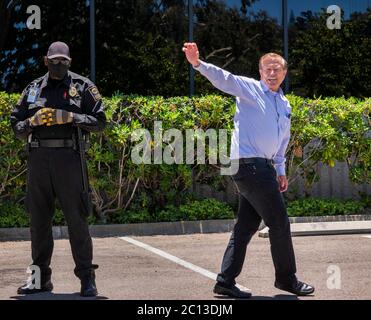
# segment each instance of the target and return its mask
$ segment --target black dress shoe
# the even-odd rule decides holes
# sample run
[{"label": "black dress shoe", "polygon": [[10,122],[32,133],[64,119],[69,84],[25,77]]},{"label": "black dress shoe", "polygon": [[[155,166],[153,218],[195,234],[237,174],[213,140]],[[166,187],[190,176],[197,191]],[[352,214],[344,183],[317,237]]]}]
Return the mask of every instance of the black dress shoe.
[{"label": "black dress shoe", "polygon": [[95,279],[92,277],[87,277],[82,279],[81,280],[81,288],[80,295],[84,297],[93,297],[98,295],[98,292],[96,286]]},{"label": "black dress shoe", "polygon": [[216,294],[222,295],[226,295],[231,297],[243,299],[247,299],[251,297],[251,293],[249,292],[242,291],[237,287],[235,285],[230,287],[226,287],[218,283],[214,286],[213,292]]},{"label": "black dress shoe", "polygon": [[281,290],[287,291],[294,294],[299,296],[303,296],[311,294],[315,291],[315,288],[303,282],[299,281],[297,281],[297,282],[291,285],[281,284],[277,282],[275,282],[275,287]]},{"label": "black dress shoe", "polygon": [[33,287],[35,286],[31,283],[27,283],[17,289],[17,294],[33,294],[43,292],[51,292],[53,289],[53,285],[51,281],[50,280],[41,285],[42,286],[38,289]]}]

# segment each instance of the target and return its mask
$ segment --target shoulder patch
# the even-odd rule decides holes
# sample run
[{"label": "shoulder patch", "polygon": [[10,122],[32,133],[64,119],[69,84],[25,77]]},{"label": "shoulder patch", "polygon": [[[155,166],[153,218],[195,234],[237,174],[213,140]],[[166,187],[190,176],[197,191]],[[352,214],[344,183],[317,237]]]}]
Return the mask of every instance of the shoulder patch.
[{"label": "shoulder patch", "polygon": [[96,86],[92,86],[88,88],[88,90],[91,94],[94,100],[97,101],[101,100],[102,98]]}]

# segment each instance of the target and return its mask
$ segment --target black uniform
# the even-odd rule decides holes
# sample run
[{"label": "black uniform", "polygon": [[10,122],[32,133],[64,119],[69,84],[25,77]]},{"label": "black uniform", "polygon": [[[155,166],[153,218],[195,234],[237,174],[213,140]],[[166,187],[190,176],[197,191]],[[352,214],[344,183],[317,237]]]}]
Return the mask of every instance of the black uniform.
[{"label": "black uniform", "polygon": [[[39,266],[41,270],[41,281],[44,282],[50,279],[51,272],[50,265],[53,248],[52,225],[52,219],[55,209],[55,199],[58,199],[68,224],[69,236],[73,256],[76,266],[74,272],[81,279],[94,274],[94,269],[98,266],[92,265],[92,241],[90,236],[86,219],[82,213],[83,205],[80,195],[83,189],[80,159],[80,155],[72,142],[78,126],[84,131],[93,132],[98,132],[104,129],[106,121],[102,99],[95,85],[88,79],[69,71],[62,81],[49,78],[49,73],[42,77],[37,79],[27,86],[11,115],[11,123],[17,138],[33,141],[29,150],[27,184],[26,207],[30,217],[33,264]],[[62,109],[73,113],[73,123],[49,126],[43,125],[31,128],[27,119],[31,117],[39,110],[45,107]]]}]

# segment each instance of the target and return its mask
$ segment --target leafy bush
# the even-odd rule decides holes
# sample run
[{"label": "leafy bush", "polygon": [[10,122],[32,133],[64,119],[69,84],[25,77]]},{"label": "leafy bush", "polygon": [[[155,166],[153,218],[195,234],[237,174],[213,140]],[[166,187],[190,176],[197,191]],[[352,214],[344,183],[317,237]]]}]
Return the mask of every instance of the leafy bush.
[{"label": "leafy bush", "polygon": [[125,211],[119,211],[110,216],[108,223],[121,224],[133,223],[154,222],[154,221],[149,211],[145,208],[138,211],[129,210]]},{"label": "leafy bush", "polygon": [[[220,219],[234,219],[235,215],[232,208],[226,203],[218,201],[214,199],[205,199],[203,200],[193,200],[185,204],[178,207],[171,205],[166,206],[165,209],[152,215],[147,208],[133,210],[119,211],[112,214],[106,222],[108,224],[119,224],[136,223],[159,222],[186,221]],[[361,201],[356,201],[352,200],[344,201],[334,199],[328,200],[324,199],[308,198],[292,201],[288,203],[287,207],[288,215],[292,217],[303,216],[316,216],[339,215],[363,214],[370,205],[370,198],[367,197]],[[29,219],[23,208],[20,204],[0,204],[0,228],[25,227],[29,227]],[[60,210],[57,210],[53,221],[53,225],[66,225],[64,217]],[[89,217],[88,224],[102,224],[102,221],[98,221],[95,217]]]},{"label": "leafy bush", "polygon": [[[190,98],[186,97],[175,97],[171,98],[116,95],[109,99],[104,99],[109,124],[103,133],[92,135],[92,146],[88,153],[90,178],[95,203],[101,220],[108,221],[117,213],[126,212],[114,218],[135,221],[157,221],[171,210],[177,217],[184,214],[188,217],[193,218],[191,213],[177,212],[177,208],[189,202],[193,182],[204,183],[217,187],[220,192],[226,187],[226,178],[220,176],[218,166],[207,164],[211,153],[219,150],[210,151],[206,144],[206,164],[199,163],[189,164],[134,164],[130,156],[136,141],[132,141],[132,134],[137,129],[146,129],[151,135],[151,152],[155,147],[153,134],[155,121],[162,121],[162,132],[175,127],[184,135],[186,129],[227,129],[228,150],[233,126],[233,117],[235,109],[235,102],[233,98],[214,95]],[[317,170],[320,161],[333,167],[335,161],[346,161],[350,170],[350,178],[357,183],[371,183],[371,140],[369,136],[371,98],[363,100],[334,98],[318,99],[305,99],[290,95],[289,99],[293,109],[292,120],[292,134],[287,154],[288,173],[290,182],[300,176],[304,177],[308,188],[319,178]],[[12,203],[18,203],[25,193],[26,156],[21,141],[16,140],[10,126],[9,115],[19,95],[0,93],[0,128],[2,133],[0,139],[0,200]],[[160,140],[160,147],[162,151],[169,147],[169,143]],[[196,131],[192,137],[198,137]]]},{"label": "leafy bush", "polygon": [[[130,210],[117,212],[110,217],[111,218],[105,222],[108,223],[121,224],[132,223],[157,222],[198,220],[219,219],[234,219],[234,212],[228,204],[212,199],[207,199],[203,200],[190,201],[188,204],[182,205],[178,208],[172,205],[168,206],[157,214],[150,214],[147,208],[138,209],[137,211]],[[23,227],[29,227],[29,217],[25,212],[23,206],[19,204],[14,205],[10,204],[2,204],[0,207],[0,228]],[[63,213],[57,209],[53,221],[53,225],[66,225],[65,219]],[[88,222],[91,224],[101,223],[94,217],[89,217]]]},{"label": "leafy bush", "polygon": [[214,199],[205,199],[203,200],[198,200],[182,205],[178,208],[171,205],[164,210],[160,211],[156,217],[156,221],[175,221],[182,220],[186,221],[199,220],[224,219],[234,219],[234,213],[231,207],[226,203],[218,201]]},{"label": "leafy bush", "polygon": [[2,228],[25,227],[29,226],[29,217],[26,213],[23,206],[20,204],[5,203],[1,203],[0,206],[0,227]]},{"label": "leafy bush", "polygon": [[371,99],[367,99],[363,102],[355,99],[329,98],[311,100],[293,96],[287,96],[293,109],[291,137],[287,152],[287,162],[290,180],[295,180],[298,175],[303,175],[307,189],[320,178],[317,164],[321,162],[333,168],[336,161],[345,161],[349,168],[349,178],[356,183],[371,183],[371,142],[370,129],[371,123],[370,119]]},{"label": "leafy bush", "polygon": [[345,201],[333,199],[326,199],[307,198],[303,199],[295,200],[288,203],[287,209],[288,215],[292,217],[303,216],[316,216],[339,215],[344,215],[359,214],[363,213],[367,206],[365,202],[361,201],[349,200]]},{"label": "leafy bush", "polygon": [[[7,203],[2,203],[0,206],[0,228],[29,227],[29,216],[25,211],[24,206],[18,203],[17,204]],[[66,222],[62,211],[57,209],[53,218],[53,226],[65,226]],[[96,217],[89,217],[88,220],[89,224],[93,224],[97,222]]]},{"label": "leafy bush", "polygon": [[196,200],[176,207],[173,205],[166,206],[165,209],[151,215],[146,208],[136,211],[128,210],[130,211],[122,211],[112,216],[112,223],[129,223],[152,222],[160,222],[183,221],[199,220],[222,219],[234,219],[234,214],[232,208],[226,203],[218,201],[214,199],[206,199],[202,200]]}]

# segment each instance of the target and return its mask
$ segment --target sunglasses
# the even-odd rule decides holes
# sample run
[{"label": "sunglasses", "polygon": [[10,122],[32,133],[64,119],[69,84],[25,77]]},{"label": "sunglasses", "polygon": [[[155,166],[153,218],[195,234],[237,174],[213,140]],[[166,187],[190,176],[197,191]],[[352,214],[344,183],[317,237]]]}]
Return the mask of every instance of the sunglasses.
[{"label": "sunglasses", "polygon": [[48,63],[55,65],[59,64],[60,63],[64,65],[69,65],[70,61],[66,59],[48,59]]}]

